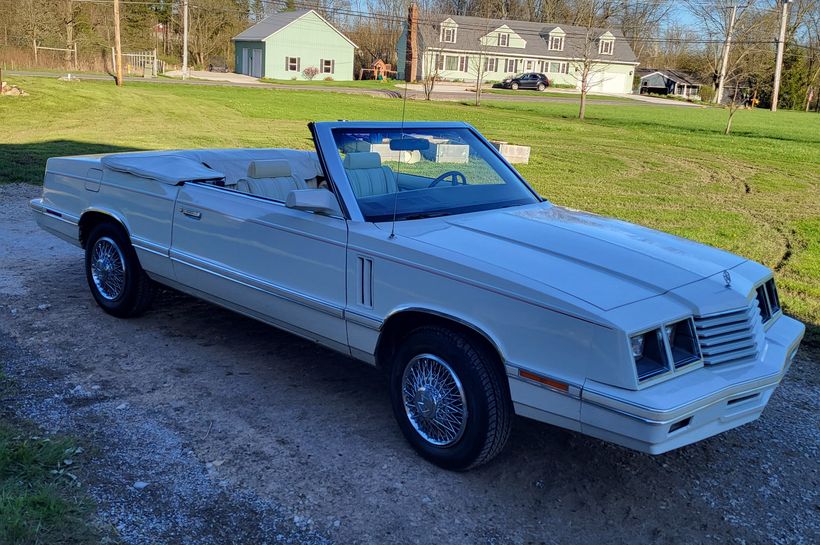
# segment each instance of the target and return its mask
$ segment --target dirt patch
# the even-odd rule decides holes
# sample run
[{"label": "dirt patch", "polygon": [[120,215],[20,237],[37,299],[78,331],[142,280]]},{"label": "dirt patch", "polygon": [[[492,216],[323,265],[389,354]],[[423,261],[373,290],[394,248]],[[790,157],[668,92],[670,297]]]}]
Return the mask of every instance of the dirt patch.
[{"label": "dirt patch", "polygon": [[49,430],[75,432],[97,451],[89,487],[99,504],[100,522],[114,527],[125,543],[374,543],[702,543],[817,543],[820,539],[818,488],[818,363],[816,355],[801,354],[760,421],[659,457],[643,455],[577,434],[517,418],[509,447],[493,464],[465,474],[445,472],[419,459],[405,443],[392,418],[384,380],[377,371],[290,335],[172,291],[163,292],[152,311],[137,320],[117,320],[97,309],[84,282],[81,251],[36,229],[26,204],[40,189],[31,186],[9,185],[0,187],[0,326],[3,368],[22,388],[8,403],[19,415],[30,417]]}]

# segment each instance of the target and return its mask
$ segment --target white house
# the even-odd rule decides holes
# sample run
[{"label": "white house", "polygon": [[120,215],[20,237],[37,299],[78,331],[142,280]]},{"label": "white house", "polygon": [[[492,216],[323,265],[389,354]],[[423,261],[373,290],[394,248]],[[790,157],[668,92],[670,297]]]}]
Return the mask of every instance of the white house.
[{"label": "white house", "polygon": [[552,83],[581,87],[581,64],[585,58],[593,63],[588,82],[591,92],[628,93],[632,91],[634,74],[638,61],[622,33],[615,29],[588,29],[576,26],[447,15],[422,21],[412,7],[398,46],[398,78],[413,81],[419,80],[434,72],[442,79],[474,81],[480,77],[482,81],[498,81],[519,72],[537,72],[545,74]]}]

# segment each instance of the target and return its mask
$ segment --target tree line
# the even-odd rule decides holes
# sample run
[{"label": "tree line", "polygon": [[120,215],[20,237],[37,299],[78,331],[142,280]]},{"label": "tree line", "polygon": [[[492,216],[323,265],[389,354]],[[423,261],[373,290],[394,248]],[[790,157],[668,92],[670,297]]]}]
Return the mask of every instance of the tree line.
[{"label": "tree line", "polygon": [[[599,27],[620,27],[643,67],[685,70],[696,74],[704,81],[717,83],[733,5],[737,5],[724,87],[741,91],[750,102],[765,107],[771,98],[776,42],[780,23],[779,0],[684,0],[680,2],[672,0],[417,0],[422,13],[464,15],[585,26],[592,22]],[[396,44],[399,40],[410,0],[237,0],[189,0],[189,50],[193,66],[204,67],[216,56],[233,64],[232,37],[267,15],[287,9],[313,8],[342,30],[358,45],[355,74],[378,58],[396,66]],[[35,45],[71,50],[76,43],[80,68],[103,70],[110,69],[110,49],[113,42],[113,0],[0,0],[0,63],[34,66]],[[798,109],[820,108],[820,0],[795,0],[789,5],[780,107]],[[122,43],[125,51],[157,50],[160,57],[171,64],[179,64],[181,56],[182,0],[121,0]],[[37,65],[69,68],[74,61],[69,51],[48,50],[37,57]]]}]

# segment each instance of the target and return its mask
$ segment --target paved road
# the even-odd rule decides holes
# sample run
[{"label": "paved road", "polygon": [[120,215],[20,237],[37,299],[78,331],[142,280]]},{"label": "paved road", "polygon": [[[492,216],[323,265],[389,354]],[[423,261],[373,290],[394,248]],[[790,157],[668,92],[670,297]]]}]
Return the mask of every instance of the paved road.
[{"label": "paved road", "polygon": [[[115,528],[125,544],[322,543],[328,540],[348,544],[490,545],[560,543],[657,544],[674,543],[815,544],[820,542],[818,415],[820,364],[816,354],[801,353],[760,420],[703,442],[657,457],[640,454],[568,431],[516,418],[509,446],[492,464],[467,473],[446,472],[423,461],[406,445],[392,417],[384,379],[374,369],[267,326],[172,291],[164,292],[144,317],[119,321],[97,308],[85,283],[82,251],[36,228],[26,204],[41,191],[32,185],[0,185],[0,370],[17,382],[20,391],[0,404],[52,430],[79,434],[93,462],[82,461],[83,484],[97,500],[101,525]],[[142,491],[132,488],[136,480],[150,483]]]},{"label": "paved road", "polygon": [[[260,88],[297,91],[313,91],[395,98],[403,98],[404,90],[399,87],[376,89],[353,87],[277,84],[255,81],[244,81],[240,79],[232,81],[222,81],[214,79],[189,79],[125,77],[124,81],[128,82],[233,87]],[[620,100],[616,99],[610,100],[595,98],[588,99],[588,104],[626,106],[645,105],[691,107],[699,107],[694,104],[651,97],[630,96],[624,95]],[[547,96],[499,94],[484,93],[481,101],[500,102],[513,102],[536,103],[540,102],[563,103],[578,103],[578,98],[573,96],[561,97]],[[444,90],[433,91],[433,99],[443,101],[472,102],[475,96],[472,92],[457,90],[451,85]],[[9,76],[43,77],[55,78],[60,75],[53,72],[31,71],[5,71]],[[100,74],[83,74],[76,75],[79,79],[113,81],[112,76]],[[417,89],[407,89],[408,99],[424,100],[424,92]],[[632,102],[627,101],[622,98],[631,98]]]}]

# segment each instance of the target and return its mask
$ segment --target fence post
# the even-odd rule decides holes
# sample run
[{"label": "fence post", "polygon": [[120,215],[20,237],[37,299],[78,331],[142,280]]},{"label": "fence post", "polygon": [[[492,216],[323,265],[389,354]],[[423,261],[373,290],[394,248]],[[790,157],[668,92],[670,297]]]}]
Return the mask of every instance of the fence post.
[{"label": "fence post", "polygon": [[34,56],[35,64],[39,63],[38,62],[38,53],[37,42],[36,37],[34,40],[33,38],[34,50]]},{"label": "fence post", "polygon": [[157,48],[154,49],[153,62],[153,77],[158,77]]},{"label": "fence post", "polygon": [[113,47],[111,48],[112,60],[112,70],[116,75],[117,71],[116,60],[115,48]]},{"label": "fence post", "polygon": [[74,61],[74,70],[77,71],[79,70],[78,61],[77,44],[76,40],[73,45]]}]

